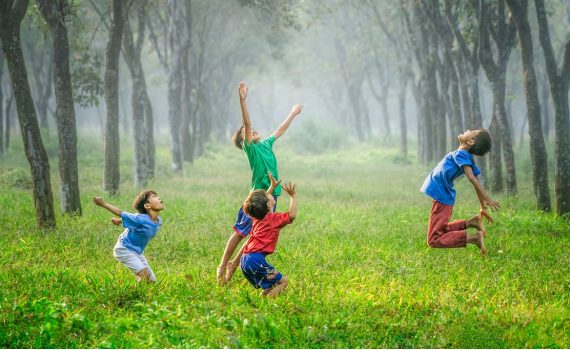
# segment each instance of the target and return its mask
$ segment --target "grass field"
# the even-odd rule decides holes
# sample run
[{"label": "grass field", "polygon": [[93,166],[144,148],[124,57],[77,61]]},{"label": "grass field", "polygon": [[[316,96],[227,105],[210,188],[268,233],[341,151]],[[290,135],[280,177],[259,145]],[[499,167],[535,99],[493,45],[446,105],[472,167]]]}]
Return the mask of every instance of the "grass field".
[{"label": "grass field", "polygon": [[[92,196],[101,195],[103,150],[98,140],[81,138],[80,153],[82,218],[58,216],[57,229],[45,233],[36,230],[28,167],[20,143],[0,159],[0,348],[90,347],[129,348],[167,347],[354,348],[446,347],[463,348],[570,348],[570,223],[534,210],[528,156],[519,156],[519,196],[511,198],[497,196],[504,207],[487,233],[488,258],[481,258],[476,248],[440,250],[427,248],[425,239],[431,201],[417,191],[429,169],[412,162],[401,162],[395,149],[382,149],[369,145],[312,155],[299,155],[284,142],[276,147],[282,179],[297,182],[299,213],[296,222],[282,230],[276,252],[267,259],[289,278],[289,289],[275,300],[263,299],[238,271],[229,286],[217,287],[215,271],[239,206],[248,192],[249,172],[245,156],[230,145],[210,145],[206,154],[187,169],[183,178],[171,175],[167,144],[159,144],[157,179],[147,187],[157,190],[165,203],[162,228],[144,252],[160,281],[154,285],[136,284],[133,274],[113,259],[112,249],[121,230],[110,223],[111,214],[91,203]],[[132,153],[130,144],[123,144],[121,195],[107,200],[127,211],[138,190],[132,188]],[[469,218],[479,209],[474,192],[467,180],[459,181],[455,218]],[[52,183],[59,213],[56,149],[53,140],[47,150],[52,158]],[[279,199],[278,212],[288,209],[288,198],[285,194]]]}]

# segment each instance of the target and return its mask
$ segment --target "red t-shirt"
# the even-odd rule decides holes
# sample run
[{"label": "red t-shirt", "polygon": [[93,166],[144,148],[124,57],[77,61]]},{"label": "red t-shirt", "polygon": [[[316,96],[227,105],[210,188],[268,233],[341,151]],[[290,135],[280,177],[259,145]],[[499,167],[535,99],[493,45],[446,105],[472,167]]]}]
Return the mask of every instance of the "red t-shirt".
[{"label": "red t-shirt", "polygon": [[259,252],[267,254],[270,254],[274,252],[278,239],[280,229],[291,222],[288,211],[284,213],[269,213],[261,220],[253,219],[253,225],[250,237],[244,249],[244,254]]}]

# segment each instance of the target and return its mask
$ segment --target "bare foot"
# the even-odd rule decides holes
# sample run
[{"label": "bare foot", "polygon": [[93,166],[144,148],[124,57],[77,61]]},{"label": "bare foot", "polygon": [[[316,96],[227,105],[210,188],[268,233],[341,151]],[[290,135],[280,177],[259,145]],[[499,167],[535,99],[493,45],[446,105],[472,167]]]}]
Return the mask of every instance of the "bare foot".
[{"label": "bare foot", "polygon": [[228,283],[231,279],[236,270],[239,266],[239,263],[236,264],[232,263],[228,263],[227,268],[225,275],[225,282]]},{"label": "bare foot", "polygon": [[483,232],[483,236],[486,237],[486,229],[483,221],[483,217],[479,214],[473,217],[467,221],[467,227],[471,227],[475,228],[480,231]]},{"label": "bare foot", "polygon": [[479,247],[481,256],[485,256],[487,253],[487,251],[484,243],[485,235],[483,231],[479,231],[475,234],[475,238],[474,243],[475,244]]},{"label": "bare foot", "polygon": [[217,269],[217,281],[219,285],[223,285],[226,281],[225,280],[226,270],[226,266],[219,266]]}]

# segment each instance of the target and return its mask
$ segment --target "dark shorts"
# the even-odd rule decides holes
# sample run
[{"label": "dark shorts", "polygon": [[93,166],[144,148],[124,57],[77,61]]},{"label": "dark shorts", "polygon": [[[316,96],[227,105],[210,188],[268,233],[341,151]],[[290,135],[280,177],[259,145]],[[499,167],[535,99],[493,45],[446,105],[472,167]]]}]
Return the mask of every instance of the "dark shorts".
[{"label": "dark shorts", "polygon": [[282,274],[266,261],[264,253],[250,253],[248,254],[243,254],[241,258],[240,266],[243,273],[247,280],[256,288],[269,289],[282,279]]},{"label": "dark shorts", "polygon": [[[252,227],[253,219],[244,212],[242,207],[240,207],[237,215],[236,222],[233,226],[234,231],[240,235],[240,236],[245,237],[251,232]],[[275,201],[275,205],[273,209],[275,211],[277,203],[278,196],[274,196]]]}]

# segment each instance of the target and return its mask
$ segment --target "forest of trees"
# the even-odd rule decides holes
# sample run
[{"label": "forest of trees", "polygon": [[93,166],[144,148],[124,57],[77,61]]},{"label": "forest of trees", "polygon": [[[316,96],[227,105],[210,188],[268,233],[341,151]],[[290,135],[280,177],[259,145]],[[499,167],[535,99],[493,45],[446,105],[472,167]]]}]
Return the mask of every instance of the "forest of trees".
[{"label": "forest of trees", "polygon": [[[19,130],[33,179],[33,194],[38,227],[51,228],[56,224],[50,175],[50,163],[42,139],[49,130],[57,132],[61,212],[71,215],[81,215],[77,143],[82,129],[102,131],[104,143],[104,191],[117,195],[121,178],[119,169],[120,137],[132,137],[134,148],[134,185],[143,188],[156,172],[155,138],[163,131],[169,140],[172,171],[181,176],[186,165],[203,154],[206,142],[225,140],[238,125],[236,98],[237,83],[244,78],[257,90],[252,108],[264,129],[285,114],[292,101],[302,101],[320,122],[344,127],[359,143],[379,139],[383,145],[397,144],[404,159],[414,153],[421,164],[433,164],[456,145],[456,136],[466,129],[487,128],[493,137],[493,153],[479,164],[485,169],[484,185],[492,191],[512,196],[518,194],[515,149],[523,143],[530,153],[533,185],[537,209],[563,216],[570,212],[570,124],[569,99],[570,63],[570,2],[559,0],[361,0],[357,1],[243,0],[35,0],[0,0],[0,37],[3,54],[0,58],[0,153],[10,152],[10,140]],[[554,160],[554,183],[549,183],[548,158]],[[549,143],[553,143],[553,155],[547,152]]]}]

